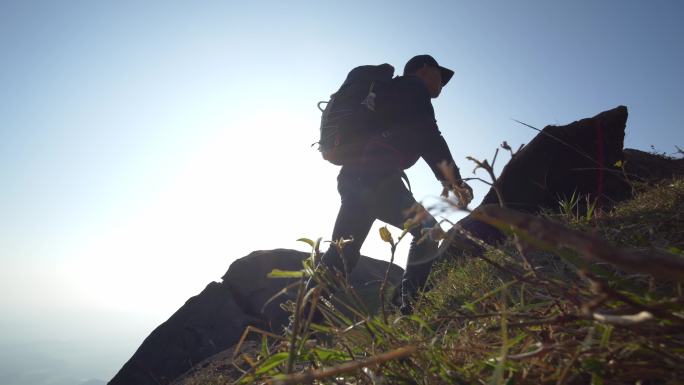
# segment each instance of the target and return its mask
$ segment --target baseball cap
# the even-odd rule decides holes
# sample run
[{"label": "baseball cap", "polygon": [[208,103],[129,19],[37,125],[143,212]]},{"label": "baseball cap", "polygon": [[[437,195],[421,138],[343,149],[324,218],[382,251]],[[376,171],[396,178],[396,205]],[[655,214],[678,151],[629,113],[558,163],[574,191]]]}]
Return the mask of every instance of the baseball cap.
[{"label": "baseball cap", "polygon": [[404,75],[415,74],[416,71],[426,65],[439,68],[441,72],[442,82],[442,86],[446,85],[454,74],[454,71],[441,66],[437,62],[432,56],[428,55],[418,55],[410,59],[406,64],[404,68]]}]

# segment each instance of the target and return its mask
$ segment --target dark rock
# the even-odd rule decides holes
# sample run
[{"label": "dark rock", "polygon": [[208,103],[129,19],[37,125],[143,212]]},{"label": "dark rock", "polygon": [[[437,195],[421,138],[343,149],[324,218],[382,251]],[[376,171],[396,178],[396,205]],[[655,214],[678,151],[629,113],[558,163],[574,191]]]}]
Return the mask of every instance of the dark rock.
[{"label": "dark rock", "polygon": [[237,347],[237,345],[209,357],[196,365],[173,381],[170,385],[188,385],[209,384],[216,383],[216,378],[220,376],[224,383],[231,384],[241,377],[243,373],[239,368],[249,365],[240,355],[247,354],[252,357],[258,356],[261,352],[261,346],[259,341],[247,340],[240,346],[238,357],[234,359]]},{"label": "dark rock", "polygon": [[[294,298],[292,293],[281,296],[264,307],[267,301],[282,289],[292,283],[294,279],[271,279],[266,276],[272,269],[291,270],[301,270],[303,258],[309,257],[308,253],[284,249],[257,251],[233,262],[224,276],[222,283],[212,282],[198,295],[190,299],[175,313],[148,336],[133,356],[108,384],[113,385],[163,385],[169,383],[198,363],[236,344],[246,327],[250,325],[279,332],[288,321],[288,313],[279,307],[285,300]],[[378,290],[389,263],[362,256],[356,268],[350,277],[350,282],[371,309],[378,307]],[[389,279],[391,285],[398,285],[404,270],[395,265],[391,265]]]},{"label": "dark rock", "polygon": [[205,358],[223,350],[237,341],[245,327],[250,324],[257,324],[258,320],[243,313],[226,285],[212,281],[200,294],[191,298],[165,322],[158,326],[143,342],[136,352],[109,383],[111,385],[148,385],[166,384]]},{"label": "dark rock", "polygon": [[[624,132],[628,115],[626,107],[621,106],[614,109],[603,112],[592,118],[583,119],[564,126],[546,126],[537,136],[512,158],[502,171],[496,185],[503,197],[505,206],[521,211],[535,212],[542,208],[555,208],[560,198],[568,198],[575,192],[584,195],[600,196],[613,193],[615,180],[607,181],[608,177],[620,171],[614,164],[622,158]],[[493,187],[480,204],[499,204],[496,194]],[[621,190],[624,186],[620,184],[616,189]]]},{"label": "dark rock", "polygon": [[[626,191],[628,186],[620,176],[621,172],[614,164],[621,159],[625,128],[628,114],[626,107],[620,106],[614,109],[602,112],[594,117],[580,120],[565,126],[547,126],[525,146],[515,154],[502,171],[495,184],[484,198],[480,205],[499,204],[496,188],[502,197],[505,206],[524,212],[537,212],[545,208],[556,209],[560,199],[568,198],[574,194],[586,195],[614,200]],[[491,226],[468,216],[457,223],[475,236],[491,244],[503,239],[503,234]],[[452,253],[463,254],[464,245],[477,248],[460,235],[452,233],[452,237],[462,241],[449,248]]]},{"label": "dark rock", "polygon": [[625,149],[623,152],[624,158],[625,178],[631,181],[638,181],[652,184],[667,179],[684,176],[684,158],[675,159],[646,152],[634,149]]},{"label": "dark rock", "polygon": [[[522,212],[535,213],[545,209],[557,211],[561,200],[570,198],[574,193],[591,200],[597,199],[599,205],[605,208],[632,196],[631,181],[639,181],[652,183],[675,176],[684,176],[684,159],[673,159],[633,149],[623,149],[624,135],[628,114],[627,107],[620,106],[589,118],[583,119],[564,126],[547,126],[528,144],[512,158],[502,171],[496,184],[506,206]],[[460,226],[487,243],[493,244],[503,239],[503,234],[494,227],[468,216],[457,222]],[[446,255],[460,255],[479,251],[478,247],[452,228],[449,236],[455,241],[449,246],[444,244],[441,250]],[[500,204],[495,189],[491,188],[480,205]],[[624,170],[618,166],[620,160],[624,165]]]},{"label": "dark rock", "polygon": [[[292,290],[281,296],[277,300],[266,304],[269,299],[284,287],[296,281],[296,279],[270,279],[265,277],[272,269],[291,270],[300,270],[302,266],[302,260],[310,254],[284,249],[278,249],[270,251],[257,251],[232,263],[227,272],[223,277],[224,283],[230,287],[233,294],[243,306],[245,313],[261,319],[273,331],[280,332],[283,326],[287,326],[289,314],[281,308],[280,304],[289,299],[294,301],[296,293]],[[365,257],[362,257],[349,278],[351,284],[372,312],[379,307],[378,296],[379,288],[387,268],[387,262]],[[400,282],[403,271],[399,266],[391,265],[390,270],[389,282],[394,285]]]}]

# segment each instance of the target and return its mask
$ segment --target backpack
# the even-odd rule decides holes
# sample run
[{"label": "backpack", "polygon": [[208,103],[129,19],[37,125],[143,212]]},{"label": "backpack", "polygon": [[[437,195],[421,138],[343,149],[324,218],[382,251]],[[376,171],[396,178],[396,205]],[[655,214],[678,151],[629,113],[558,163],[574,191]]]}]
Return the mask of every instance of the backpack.
[{"label": "backpack", "polygon": [[[322,112],[320,131],[319,149],[324,159],[336,165],[344,165],[358,161],[369,138],[380,129],[379,118],[376,109],[378,100],[382,99],[383,93],[387,88],[394,75],[394,68],[387,63],[379,65],[366,65],[357,67],[351,70],[338,91],[331,95],[330,100],[319,102],[318,107]],[[321,108],[321,104],[326,104],[325,109]]]}]

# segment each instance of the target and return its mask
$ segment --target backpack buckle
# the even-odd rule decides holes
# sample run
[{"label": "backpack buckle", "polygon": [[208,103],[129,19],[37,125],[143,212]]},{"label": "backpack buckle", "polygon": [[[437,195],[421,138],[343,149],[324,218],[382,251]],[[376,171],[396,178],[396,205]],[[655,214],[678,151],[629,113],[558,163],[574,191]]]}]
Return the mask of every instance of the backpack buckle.
[{"label": "backpack buckle", "polygon": [[386,130],[382,132],[381,135],[382,138],[388,138],[391,134],[392,133],[388,130]]}]

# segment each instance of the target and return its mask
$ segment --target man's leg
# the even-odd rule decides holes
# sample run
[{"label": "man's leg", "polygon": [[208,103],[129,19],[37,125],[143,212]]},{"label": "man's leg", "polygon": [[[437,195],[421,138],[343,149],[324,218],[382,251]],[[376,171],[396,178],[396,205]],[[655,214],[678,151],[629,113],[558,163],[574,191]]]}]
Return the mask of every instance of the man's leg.
[{"label": "man's leg", "polygon": [[412,310],[412,302],[417,294],[418,290],[422,289],[426,282],[437,254],[438,242],[434,241],[427,237],[423,237],[423,230],[429,229],[437,225],[437,221],[417,203],[411,192],[404,185],[399,175],[395,178],[389,179],[382,185],[378,194],[379,198],[374,206],[374,211],[379,219],[403,230],[404,223],[410,218],[415,216],[420,219],[419,223],[415,224],[410,231],[413,237],[409,250],[407,264],[402,281],[402,312],[409,314]]},{"label": "man's leg", "polygon": [[[341,256],[336,245],[331,245],[321,258],[321,263],[333,270],[350,274],[360,256],[360,249],[375,219],[371,216],[369,208],[363,198],[368,195],[358,179],[346,177],[338,177],[338,188],[341,198],[341,204],[332,234],[332,241],[337,241],[341,238],[354,240],[343,247]],[[322,313],[316,311],[312,320],[315,323],[320,323],[323,319]],[[315,280],[311,277],[306,284],[307,291],[316,286]],[[303,314],[308,314],[310,303],[307,303]],[[335,288],[330,288],[333,292]]]},{"label": "man's leg", "polygon": [[331,245],[322,258],[322,263],[329,267],[333,267],[342,272],[349,274],[355,266],[360,256],[360,250],[375,219],[367,202],[368,190],[357,178],[340,178],[338,184],[338,190],[341,196],[341,205],[332,234],[332,241],[337,241],[342,238],[347,239],[353,239],[352,243],[347,243],[342,249],[342,255],[340,255],[337,245]]}]

